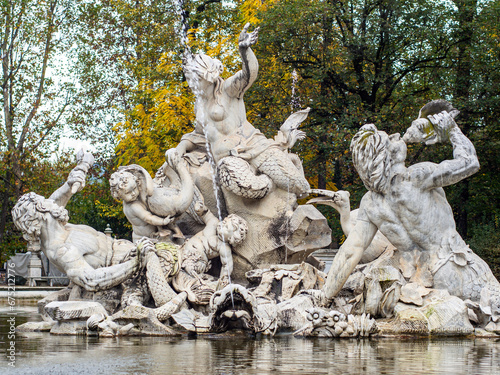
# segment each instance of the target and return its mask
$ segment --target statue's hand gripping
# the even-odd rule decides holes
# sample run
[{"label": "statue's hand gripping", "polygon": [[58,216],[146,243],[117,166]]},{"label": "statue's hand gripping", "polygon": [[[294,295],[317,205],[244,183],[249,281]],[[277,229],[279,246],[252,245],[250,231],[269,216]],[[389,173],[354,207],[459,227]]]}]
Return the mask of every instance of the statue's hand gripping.
[{"label": "statue's hand gripping", "polygon": [[433,124],[439,139],[444,142],[444,141],[449,140],[450,136],[450,132],[452,129],[458,127],[454,120],[452,116],[447,111],[443,111],[440,113],[428,116],[429,121]]}]

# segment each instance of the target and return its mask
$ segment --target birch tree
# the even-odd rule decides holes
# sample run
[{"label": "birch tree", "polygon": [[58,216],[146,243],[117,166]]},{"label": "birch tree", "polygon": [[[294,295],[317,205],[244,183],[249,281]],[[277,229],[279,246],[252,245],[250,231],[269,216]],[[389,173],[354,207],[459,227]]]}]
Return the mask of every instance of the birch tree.
[{"label": "birch tree", "polygon": [[63,120],[71,101],[72,92],[70,83],[54,82],[54,72],[59,68],[54,60],[63,50],[65,43],[59,32],[61,25],[65,22],[68,6],[63,0],[3,0],[1,3],[0,53],[2,64],[0,80],[2,92],[0,99],[2,107],[0,135],[0,199],[1,203],[0,222],[0,244],[4,237],[11,206],[23,192],[26,180],[29,176],[30,162],[51,152],[50,144],[60,135]]}]

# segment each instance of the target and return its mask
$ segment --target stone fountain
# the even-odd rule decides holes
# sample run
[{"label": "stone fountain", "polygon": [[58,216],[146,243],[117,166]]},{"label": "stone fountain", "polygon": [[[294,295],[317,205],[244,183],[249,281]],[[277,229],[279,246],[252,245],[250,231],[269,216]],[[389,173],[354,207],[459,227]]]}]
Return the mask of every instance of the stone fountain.
[{"label": "stone fountain", "polygon": [[[288,151],[306,135],[298,129],[309,113],[309,108],[293,113],[271,140],[247,122],[243,97],[257,77],[258,62],[251,48],[258,40],[258,29],[249,33],[247,24],[238,38],[243,69],[224,81],[220,76],[223,68],[219,61],[203,54],[185,56],[184,73],[196,97],[196,130],[183,136],[177,147],[166,151],[165,163],[153,177],[139,165],[122,166],[110,177],[111,195],[122,202],[124,212],[133,227],[133,242],[112,238],[85,225],[69,225],[66,205],[73,195],[84,189],[86,174],[93,163],[93,156],[81,152],[66,182],[47,199],[32,192],[21,197],[12,212],[15,223],[31,246],[39,248],[71,281],[70,286],[39,301],[38,308],[44,320],[18,326],[19,331],[49,331],[54,334],[115,335],[171,335],[217,333],[232,331],[272,335],[281,331],[303,336],[340,337],[365,337],[373,335],[500,335],[500,285],[485,262],[474,254],[458,234],[443,188],[475,173],[480,168],[474,147],[453,121],[459,112],[443,99],[426,104],[403,138],[377,130],[374,124],[365,124],[350,142],[354,164],[368,191],[357,210],[351,211],[348,191],[310,190],[299,157]],[[327,204],[338,209],[346,238],[327,275],[312,252],[329,246],[332,234],[325,218],[312,204]],[[428,162],[405,167],[406,142],[452,143],[454,158],[437,164]],[[298,206],[297,199],[313,194],[320,196]]]}]

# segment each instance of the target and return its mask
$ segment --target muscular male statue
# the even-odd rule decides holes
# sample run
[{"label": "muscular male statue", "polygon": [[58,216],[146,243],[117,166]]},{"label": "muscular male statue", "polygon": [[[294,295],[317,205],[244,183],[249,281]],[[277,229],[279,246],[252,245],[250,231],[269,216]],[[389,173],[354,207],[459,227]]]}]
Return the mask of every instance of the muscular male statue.
[{"label": "muscular male statue", "polygon": [[59,269],[67,274],[68,278],[75,284],[84,288],[89,291],[97,291],[111,288],[122,283],[133,275],[138,269],[140,263],[135,244],[125,240],[115,240],[85,225],[76,225],[68,223],[68,213],[65,207],[69,200],[73,195],[73,186],[77,186],[79,191],[85,186],[85,173],[76,167],[70,173],[67,181],[47,199],[32,192],[22,196],[13,208],[12,213],[15,225],[22,231],[25,239],[31,242],[39,242],[42,250],[50,261]]},{"label": "muscular male statue", "polygon": [[453,147],[453,159],[444,161],[438,164],[427,162],[418,163],[407,168],[405,164],[408,149],[398,133],[389,136],[384,132],[380,131],[372,124],[364,125],[351,141],[351,149],[355,166],[368,191],[362,199],[356,224],[340,249],[332,264],[326,283],[321,292],[322,303],[329,303],[340,290],[370,244],[378,229],[401,252],[419,251],[432,277],[433,289],[446,289],[450,294],[466,299],[479,301],[482,287],[488,284],[497,288],[498,282],[485,262],[472,252],[457,232],[451,208],[446,199],[443,187],[453,184],[475,173],[480,168],[474,147],[470,141],[460,130],[448,112],[444,111],[427,117],[444,139],[449,139]]}]

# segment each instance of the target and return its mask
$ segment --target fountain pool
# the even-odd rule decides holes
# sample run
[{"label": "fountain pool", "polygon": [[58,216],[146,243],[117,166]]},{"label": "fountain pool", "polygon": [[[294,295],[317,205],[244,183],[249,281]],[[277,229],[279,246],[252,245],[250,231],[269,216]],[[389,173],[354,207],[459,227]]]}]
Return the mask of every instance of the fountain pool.
[{"label": "fountain pool", "polygon": [[[498,374],[500,359],[500,341],[489,339],[429,339],[425,338],[397,339],[304,339],[278,335],[274,337],[222,336],[213,335],[194,339],[157,337],[128,337],[106,338],[75,336],[61,336],[34,332],[16,334],[16,368],[9,368],[4,349],[0,361],[1,368],[12,374],[145,374],[264,374],[268,373],[291,374],[400,374]],[[16,310],[16,324],[40,319],[35,306],[18,306]],[[0,311],[1,327],[0,338],[2,350],[6,344],[8,311],[4,309]]]}]

